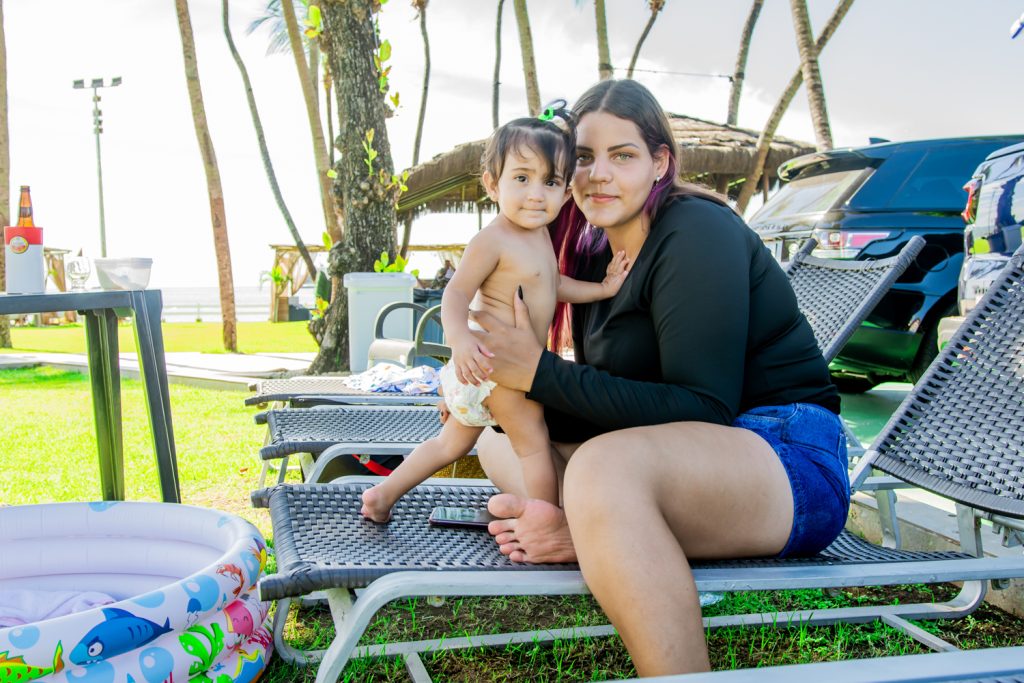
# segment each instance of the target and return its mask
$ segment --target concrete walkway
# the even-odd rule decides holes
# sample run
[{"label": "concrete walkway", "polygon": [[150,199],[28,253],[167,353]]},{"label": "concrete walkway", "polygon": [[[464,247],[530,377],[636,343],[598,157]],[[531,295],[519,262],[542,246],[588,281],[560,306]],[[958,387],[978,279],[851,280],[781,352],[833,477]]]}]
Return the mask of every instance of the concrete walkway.
[{"label": "concrete walkway", "polygon": [[[316,354],[308,353],[208,354],[195,352],[175,352],[166,354],[167,379],[172,383],[181,383],[208,388],[247,391],[250,384],[261,379],[278,378],[304,374]],[[87,355],[82,354],[44,353],[12,353],[0,355],[0,369],[7,369],[42,365],[88,373]],[[136,353],[120,353],[119,358],[122,377],[137,379],[140,375]]]}]

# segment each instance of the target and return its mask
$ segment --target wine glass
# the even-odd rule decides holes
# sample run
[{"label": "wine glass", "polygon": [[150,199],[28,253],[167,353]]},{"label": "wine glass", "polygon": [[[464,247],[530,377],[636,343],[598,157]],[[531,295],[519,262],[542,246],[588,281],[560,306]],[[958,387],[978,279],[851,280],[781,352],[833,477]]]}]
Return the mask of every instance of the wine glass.
[{"label": "wine glass", "polygon": [[66,259],[65,265],[66,273],[71,285],[70,290],[71,292],[85,291],[85,283],[91,274],[91,264],[89,258],[81,256],[75,256]]}]

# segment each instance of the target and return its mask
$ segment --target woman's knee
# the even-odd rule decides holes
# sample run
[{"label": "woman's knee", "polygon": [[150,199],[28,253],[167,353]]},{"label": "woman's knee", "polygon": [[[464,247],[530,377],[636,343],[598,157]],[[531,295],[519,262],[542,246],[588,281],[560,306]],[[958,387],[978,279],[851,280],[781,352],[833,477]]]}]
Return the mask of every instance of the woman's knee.
[{"label": "woman's knee", "polygon": [[586,508],[595,507],[600,508],[610,507],[611,502],[637,489],[643,489],[647,478],[637,456],[637,443],[621,434],[614,432],[593,438],[578,447],[572,455],[566,468],[564,484],[564,499],[567,512],[573,509],[581,512]]}]

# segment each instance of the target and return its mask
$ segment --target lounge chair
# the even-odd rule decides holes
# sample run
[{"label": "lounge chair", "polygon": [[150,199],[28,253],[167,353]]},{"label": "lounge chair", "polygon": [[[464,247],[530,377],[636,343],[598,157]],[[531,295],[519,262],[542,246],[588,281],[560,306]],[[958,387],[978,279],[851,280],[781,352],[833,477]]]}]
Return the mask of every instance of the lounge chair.
[{"label": "lounge chair", "polygon": [[[450,358],[451,352],[448,346],[425,340],[432,326],[439,326],[440,305],[429,308],[417,304],[401,302],[388,305],[381,309],[375,321],[374,340],[369,347],[368,358],[371,366],[376,362],[382,361],[412,367],[425,358],[440,360]],[[256,394],[245,399],[245,405],[264,405],[276,402],[288,403],[293,407],[308,407],[322,405],[372,404],[377,405],[415,405],[436,404],[440,398],[437,394],[409,395],[364,391],[347,387],[342,376],[305,376],[293,378],[265,380],[249,386]],[[386,317],[393,311],[411,309],[420,314],[413,340],[386,339],[383,331]]]},{"label": "lounge chair", "polygon": [[922,683],[929,682],[1024,683],[1024,647],[1005,647],[980,650],[950,652],[780,666],[684,675],[647,678],[642,680],[651,683],[762,683],[791,683],[795,681],[826,681],[830,683]]},{"label": "lounge chair", "polygon": [[[828,548],[816,557],[786,560],[762,559],[694,564],[693,575],[700,591],[736,591],[842,587],[964,581],[961,592],[949,602],[715,617],[706,619],[706,626],[825,624],[841,621],[862,622],[881,619],[936,650],[951,647],[907,620],[963,617],[982,602],[989,582],[1024,577],[1024,556],[993,558],[982,554],[980,520],[984,517],[1004,529],[1008,539],[1024,529],[1024,251],[1022,247],[905,400],[858,465],[854,477],[864,478],[874,467],[957,503],[961,552],[921,552],[879,547],[845,532]],[[395,505],[393,522],[380,526],[359,518],[359,494],[375,479],[345,478],[336,483],[282,486],[254,493],[253,502],[270,508],[279,573],[259,582],[262,599],[290,599],[323,589],[330,603],[338,634],[326,652],[297,654],[277,639],[283,655],[311,662],[322,656],[317,681],[336,681],[350,656],[406,654],[412,672],[420,660],[407,652],[461,644],[463,639],[410,646],[382,645],[356,649],[359,638],[376,611],[392,600],[410,596],[575,594],[587,592],[580,573],[572,566],[514,565],[498,553],[490,538],[479,532],[428,527],[428,511],[437,504],[481,507],[494,491],[487,482],[431,481],[419,486]],[[552,635],[533,633],[485,637],[481,643],[526,642]],[[609,634],[609,630],[575,629],[574,634]],[[288,613],[283,602],[278,613]]]}]

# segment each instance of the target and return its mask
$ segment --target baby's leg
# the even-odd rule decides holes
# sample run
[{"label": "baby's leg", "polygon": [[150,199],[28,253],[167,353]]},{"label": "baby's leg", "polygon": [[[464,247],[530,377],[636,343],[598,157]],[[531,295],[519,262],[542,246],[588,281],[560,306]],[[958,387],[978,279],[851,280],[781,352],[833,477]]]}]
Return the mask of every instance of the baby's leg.
[{"label": "baby's leg", "polygon": [[378,523],[388,522],[391,509],[400,497],[444,467],[452,463],[472,450],[483,428],[466,426],[449,416],[438,436],[428,440],[416,447],[392,473],[381,482],[363,493],[361,515]]},{"label": "baby's leg", "polygon": [[499,386],[494,388],[485,403],[498,423],[508,436],[513,449],[518,457],[523,471],[523,479],[528,497],[540,499],[558,505],[558,484],[554,466],[551,457],[550,443],[541,405],[526,398],[524,393]]}]

